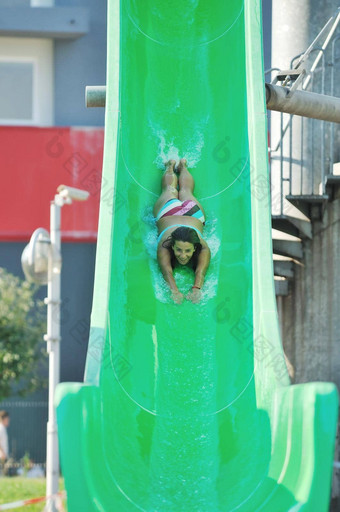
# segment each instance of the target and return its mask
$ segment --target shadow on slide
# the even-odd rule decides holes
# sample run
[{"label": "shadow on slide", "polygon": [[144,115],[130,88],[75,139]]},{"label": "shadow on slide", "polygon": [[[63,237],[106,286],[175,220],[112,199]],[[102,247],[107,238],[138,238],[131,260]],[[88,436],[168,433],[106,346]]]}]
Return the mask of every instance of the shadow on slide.
[{"label": "shadow on slide", "polygon": [[[64,383],[58,387],[56,400],[62,467],[67,490],[69,511],[226,512],[278,512],[295,511],[326,512],[328,508],[337,413],[337,391],[333,384],[318,383],[290,386],[279,336],[273,279],[266,120],[263,79],[260,1],[180,0],[168,1],[109,0],[108,25],[107,96],[104,158],[93,306],[84,384]],[[156,262],[156,228],[151,209],[160,192],[161,167],[166,159],[185,157],[196,182],[195,193],[207,213],[205,235],[212,257],[200,304],[173,304]],[[193,276],[183,270],[176,272],[176,280],[183,293],[191,287]]]}]

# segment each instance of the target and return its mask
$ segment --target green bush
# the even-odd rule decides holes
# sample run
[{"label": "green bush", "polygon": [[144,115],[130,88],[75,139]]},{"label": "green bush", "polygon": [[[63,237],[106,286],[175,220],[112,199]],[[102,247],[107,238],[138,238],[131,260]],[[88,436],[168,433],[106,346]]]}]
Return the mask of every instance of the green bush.
[{"label": "green bush", "polygon": [[46,328],[46,313],[43,301],[34,298],[38,287],[9,273],[4,269],[0,267],[0,397],[0,401],[12,394],[21,395],[31,392],[42,386],[42,382],[40,366],[46,364],[46,350],[45,345],[42,341],[44,332]]}]

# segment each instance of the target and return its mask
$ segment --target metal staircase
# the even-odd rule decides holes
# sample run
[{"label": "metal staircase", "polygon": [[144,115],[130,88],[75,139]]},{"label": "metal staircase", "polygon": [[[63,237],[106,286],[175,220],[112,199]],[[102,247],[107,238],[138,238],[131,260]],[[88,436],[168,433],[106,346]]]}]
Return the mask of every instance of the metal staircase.
[{"label": "metal staircase", "polygon": [[[289,70],[283,71],[273,68],[266,73],[276,74],[271,83],[278,90],[277,81],[285,88],[285,96],[291,98],[300,87],[299,93],[303,99],[303,92],[313,93],[319,103],[315,111],[317,119],[311,117],[311,110],[308,106],[308,118],[286,113],[290,107],[283,112],[280,106],[271,110],[281,110],[271,114],[271,140],[279,140],[277,144],[269,149],[271,180],[272,218],[272,227],[275,231],[273,237],[274,271],[276,295],[283,296],[289,294],[289,282],[294,279],[294,270],[297,264],[303,264],[304,244],[313,238],[313,226],[316,221],[322,220],[328,202],[340,198],[340,126],[325,119],[334,119],[334,112],[339,109],[336,104],[340,95],[340,35],[339,31],[340,21],[340,11],[337,11],[310,46],[304,53],[293,58]],[[325,97],[325,104],[333,104],[333,114],[323,112],[320,119],[318,107]],[[336,115],[340,115],[340,108]]]}]

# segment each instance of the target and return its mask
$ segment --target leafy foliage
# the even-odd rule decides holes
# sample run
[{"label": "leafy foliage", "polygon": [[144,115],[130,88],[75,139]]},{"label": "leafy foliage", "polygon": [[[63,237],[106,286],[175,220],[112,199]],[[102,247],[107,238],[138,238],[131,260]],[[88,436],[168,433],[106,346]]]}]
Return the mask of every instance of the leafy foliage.
[{"label": "leafy foliage", "polygon": [[31,392],[41,387],[42,383],[41,371],[40,367],[42,362],[46,362],[45,348],[42,342],[45,325],[45,309],[42,301],[35,299],[37,287],[9,273],[4,269],[0,267],[0,400],[9,396],[13,393],[21,395]]}]

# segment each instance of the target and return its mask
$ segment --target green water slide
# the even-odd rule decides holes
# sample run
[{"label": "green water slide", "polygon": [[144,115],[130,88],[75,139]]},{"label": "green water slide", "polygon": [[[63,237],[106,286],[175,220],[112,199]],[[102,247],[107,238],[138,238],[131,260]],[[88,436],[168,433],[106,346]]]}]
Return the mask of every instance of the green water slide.
[{"label": "green water slide", "polygon": [[[105,143],[94,294],[90,336],[84,384],[60,384],[56,398],[62,467],[67,489],[69,512],[137,512],[274,512],[297,511],[324,512],[328,510],[337,412],[337,392],[333,384],[317,383],[290,386],[279,334],[273,276],[267,149],[266,109],[264,95],[260,0],[108,0],[108,50]],[[200,304],[174,304],[156,263],[156,228],[151,209],[159,194],[163,163],[168,159],[186,157],[196,183],[195,193],[208,214],[204,235],[213,253]],[[185,293],[193,283],[193,275],[183,268],[175,274],[180,289]]]}]

